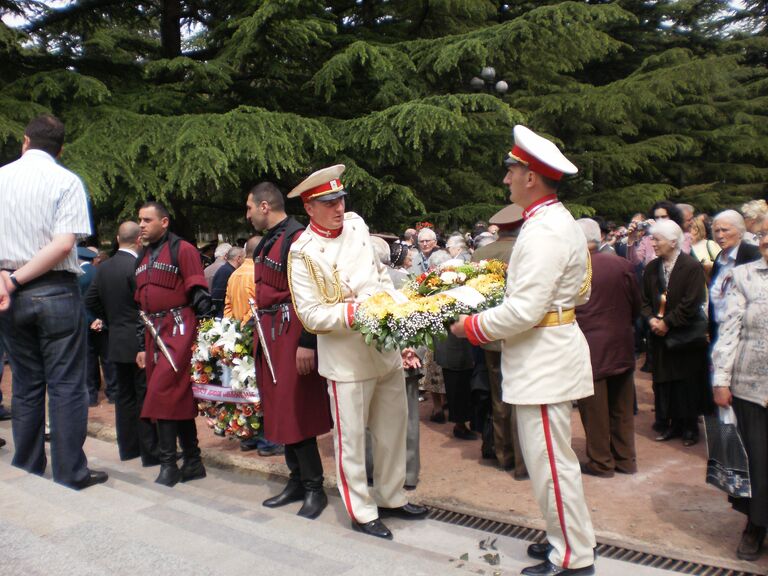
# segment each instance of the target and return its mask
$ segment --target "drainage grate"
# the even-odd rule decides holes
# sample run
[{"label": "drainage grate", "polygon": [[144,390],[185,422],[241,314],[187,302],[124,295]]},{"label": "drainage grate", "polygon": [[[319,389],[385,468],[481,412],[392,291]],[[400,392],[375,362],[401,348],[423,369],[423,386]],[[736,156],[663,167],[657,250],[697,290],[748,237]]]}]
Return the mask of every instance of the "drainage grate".
[{"label": "drainage grate", "polygon": [[[675,559],[658,555],[646,553],[610,545],[597,543],[597,552],[599,556],[635,564],[698,576],[759,576],[758,574]],[[431,507],[428,518],[438,521],[528,541],[542,541],[546,533],[540,530],[487,519],[437,508]]]}]

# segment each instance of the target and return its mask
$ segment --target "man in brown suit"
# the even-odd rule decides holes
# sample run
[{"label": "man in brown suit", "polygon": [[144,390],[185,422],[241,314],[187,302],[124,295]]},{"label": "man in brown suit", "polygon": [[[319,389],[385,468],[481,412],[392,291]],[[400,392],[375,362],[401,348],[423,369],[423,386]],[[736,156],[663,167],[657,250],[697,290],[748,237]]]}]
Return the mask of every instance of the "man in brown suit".
[{"label": "man in brown suit", "polygon": [[581,219],[576,222],[581,226],[587,239],[592,261],[592,291],[590,299],[586,304],[576,307],[577,321],[589,344],[595,391],[594,395],[577,401],[586,436],[588,461],[582,464],[582,473],[606,478],[613,477],[615,471],[632,475],[637,471],[634,438],[634,355],[633,322],[639,313],[641,304],[639,290],[632,266],[629,262],[613,254],[598,252],[601,239],[599,224],[592,219]]},{"label": "man in brown suit", "polygon": [[[501,392],[501,354],[499,342],[496,341],[483,345],[491,392],[493,432],[494,436],[494,448],[497,460],[502,469],[513,470],[515,479],[526,479],[528,475],[519,443],[514,405],[503,403]],[[475,250],[472,256],[472,262],[490,259],[497,259],[506,263],[509,262],[514,245],[523,222],[523,210],[517,204],[510,204],[492,216],[488,223],[498,226],[498,240]]]}]

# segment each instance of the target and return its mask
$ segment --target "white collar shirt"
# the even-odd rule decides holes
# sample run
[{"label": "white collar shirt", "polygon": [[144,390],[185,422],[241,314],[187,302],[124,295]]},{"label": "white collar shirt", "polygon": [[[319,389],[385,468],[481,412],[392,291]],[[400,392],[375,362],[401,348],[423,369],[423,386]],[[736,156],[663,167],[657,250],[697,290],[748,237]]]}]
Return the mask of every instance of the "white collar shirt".
[{"label": "white collar shirt", "polygon": [[124,252],[129,254],[133,256],[134,258],[138,258],[138,254],[136,251],[126,248],[119,248],[118,251]]},{"label": "white collar shirt", "polygon": [[[85,238],[92,233],[87,196],[82,182],[78,176],[57,163],[53,157],[42,150],[30,149],[25,152],[21,158],[0,168],[0,234],[0,269],[16,270],[28,262],[58,234],[74,234],[77,239]],[[82,274],[74,246],[69,255],[51,269]]]}]

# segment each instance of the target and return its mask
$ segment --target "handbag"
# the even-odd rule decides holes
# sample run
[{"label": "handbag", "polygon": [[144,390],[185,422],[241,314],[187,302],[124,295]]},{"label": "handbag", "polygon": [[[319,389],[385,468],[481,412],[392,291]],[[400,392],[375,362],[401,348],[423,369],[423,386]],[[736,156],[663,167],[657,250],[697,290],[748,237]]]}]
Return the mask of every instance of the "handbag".
[{"label": "handbag", "polygon": [[708,321],[701,310],[698,315],[689,325],[670,328],[664,339],[665,346],[669,350],[677,350],[695,347],[702,347],[706,345],[708,341]]},{"label": "handbag", "polygon": [[706,475],[706,483],[711,484],[735,498],[751,498],[751,483],[749,473],[748,457],[736,425],[733,407],[725,409],[720,408],[720,416],[704,416],[705,424],[704,428],[708,451],[708,457]]},{"label": "handbag", "polygon": [[[665,347],[669,350],[679,350],[689,348],[706,346],[708,339],[708,321],[702,309],[699,309],[696,317],[688,324],[684,326],[670,327],[664,339]],[[662,258],[659,258],[659,274],[660,304],[657,317],[664,318],[667,296],[667,287],[664,279]]]}]

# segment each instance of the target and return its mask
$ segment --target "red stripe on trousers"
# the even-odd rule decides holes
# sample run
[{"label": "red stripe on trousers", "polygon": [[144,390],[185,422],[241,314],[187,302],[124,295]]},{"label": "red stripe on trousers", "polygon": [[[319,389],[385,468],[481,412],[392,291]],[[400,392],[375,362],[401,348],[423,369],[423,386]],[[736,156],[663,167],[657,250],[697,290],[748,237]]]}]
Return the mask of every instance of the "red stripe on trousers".
[{"label": "red stripe on trousers", "polygon": [[547,405],[540,405],[545,438],[553,483],[557,509],[559,520],[565,543],[565,551],[562,568],[568,568],[571,554],[566,528],[564,514],[564,510],[557,472],[549,423]]},{"label": "red stripe on trousers", "polygon": [[342,448],[342,439],[337,390],[336,381],[331,381],[333,392],[335,408],[337,436],[338,436],[338,459],[339,471],[342,487],[342,493],[349,515],[353,521],[357,522],[357,520],[352,509],[350,493],[345,473],[343,469]]}]

